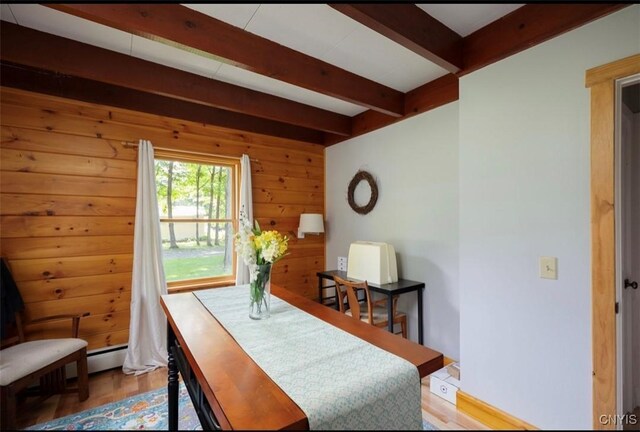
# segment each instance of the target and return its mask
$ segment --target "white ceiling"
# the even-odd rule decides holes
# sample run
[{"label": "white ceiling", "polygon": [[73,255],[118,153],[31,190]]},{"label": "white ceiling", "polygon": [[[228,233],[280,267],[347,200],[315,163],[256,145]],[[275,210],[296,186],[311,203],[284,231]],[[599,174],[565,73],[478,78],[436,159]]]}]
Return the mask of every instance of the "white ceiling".
[{"label": "white ceiling", "polygon": [[[338,12],[325,4],[184,4],[188,7],[263,37],[405,93],[448,72],[444,69]],[[21,25],[90,44],[211,78],[271,94],[350,116],[363,112],[365,108],[267,77],[183,50],[72,16],[37,4],[4,4],[0,5],[0,19]],[[465,36],[521,6],[506,4],[417,4],[424,10],[461,35]]]},{"label": "white ceiling", "polygon": [[522,4],[490,4],[473,3],[469,4],[416,4],[416,5],[463,37],[468,35],[524,5]]}]

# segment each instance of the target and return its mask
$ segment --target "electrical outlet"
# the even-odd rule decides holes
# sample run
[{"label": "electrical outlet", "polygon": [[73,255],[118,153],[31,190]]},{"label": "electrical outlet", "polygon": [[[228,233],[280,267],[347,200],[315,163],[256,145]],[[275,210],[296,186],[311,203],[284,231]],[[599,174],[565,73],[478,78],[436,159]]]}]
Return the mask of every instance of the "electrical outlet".
[{"label": "electrical outlet", "polygon": [[552,279],[557,279],[557,257],[540,257],[539,261],[540,275],[541,278]]},{"label": "electrical outlet", "polygon": [[343,271],[347,271],[347,257],[338,257],[338,270]]}]

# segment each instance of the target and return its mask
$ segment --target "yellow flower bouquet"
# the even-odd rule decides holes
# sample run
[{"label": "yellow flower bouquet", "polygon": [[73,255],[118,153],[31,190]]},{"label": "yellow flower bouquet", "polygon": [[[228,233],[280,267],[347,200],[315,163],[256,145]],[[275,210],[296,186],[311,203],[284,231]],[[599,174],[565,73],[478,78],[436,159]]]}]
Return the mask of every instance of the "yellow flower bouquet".
[{"label": "yellow flower bouquet", "polygon": [[282,235],[274,230],[262,231],[257,221],[252,225],[245,215],[240,216],[239,228],[234,237],[237,252],[249,269],[250,279],[250,317],[254,319],[262,319],[270,317],[270,280],[272,265],[286,255],[288,244],[288,237]]}]

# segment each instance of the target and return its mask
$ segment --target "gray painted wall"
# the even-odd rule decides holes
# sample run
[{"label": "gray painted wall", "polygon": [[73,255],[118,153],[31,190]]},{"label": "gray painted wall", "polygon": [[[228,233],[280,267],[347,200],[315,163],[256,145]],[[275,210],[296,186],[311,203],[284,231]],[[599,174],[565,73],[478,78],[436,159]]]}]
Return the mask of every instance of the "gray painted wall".
[{"label": "gray painted wall", "polygon": [[[465,391],[541,428],[592,428],[591,284],[590,279],[590,110],[589,91],[584,86],[585,70],[640,52],[640,6],[632,6],[462,78],[460,84],[460,284],[462,386]],[[558,257],[558,280],[541,279],[538,274],[538,256]]]},{"label": "gray painted wall", "polygon": [[[459,353],[458,236],[458,103],[454,103],[326,149],[326,266],[330,269],[337,268],[337,256],[347,256],[350,243],[359,240],[388,242],[396,249],[399,277],[426,282],[424,313],[425,344],[456,359]],[[379,195],[375,208],[367,215],[358,215],[347,204],[347,190],[349,182],[359,169],[368,170],[377,180]],[[407,294],[400,297],[399,309],[408,313],[409,338],[417,342],[417,303],[415,294]],[[356,202],[363,204],[368,200],[367,192],[356,189]]]}]

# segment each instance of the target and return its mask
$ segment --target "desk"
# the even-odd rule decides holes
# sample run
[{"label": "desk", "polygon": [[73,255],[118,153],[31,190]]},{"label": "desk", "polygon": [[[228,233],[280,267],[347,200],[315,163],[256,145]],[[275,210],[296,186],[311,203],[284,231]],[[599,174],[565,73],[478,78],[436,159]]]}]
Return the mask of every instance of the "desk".
[{"label": "desk", "polygon": [[[370,283],[368,285],[371,291],[382,293],[388,297],[387,305],[388,319],[388,328],[389,332],[393,333],[393,321],[392,296],[409,292],[416,291],[418,298],[418,340],[421,345],[423,344],[423,290],[426,285],[422,282],[418,282],[399,278],[397,282],[379,285]],[[319,303],[324,304],[324,300],[331,297],[324,297],[323,290],[333,286],[323,286],[323,279],[334,281],[334,275],[347,280],[347,271],[335,270],[329,270],[327,271],[317,272],[319,295]],[[335,305],[336,309],[340,308],[336,300]]]},{"label": "desk", "polygon": [[[178,293],[161,296],[161,303],[168,321],[169,377],[169,430],[177,430],[178,408],[178,373],[182,376],[204,429],[255,429],[270,430],[289,429],[300,430],[309,428],[307,417],[298,407],[252,360],[192,293]],[[286,302],[387,351],[395,354],[415,365],[421,378],[443,367],[443,354],[402,338],[398,338],[386,331],[355,320],[334,310],[292,293],[272,284],[272,293]]]}]

